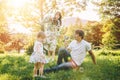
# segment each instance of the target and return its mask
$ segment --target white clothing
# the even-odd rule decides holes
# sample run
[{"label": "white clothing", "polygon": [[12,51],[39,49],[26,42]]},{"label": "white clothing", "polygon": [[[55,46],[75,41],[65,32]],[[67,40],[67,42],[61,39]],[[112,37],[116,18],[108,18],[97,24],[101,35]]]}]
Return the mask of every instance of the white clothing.
[{"label": "white clothing", "polygon": [[34,51],[30,57],[30,61],[28,62],[35,63],[39,62],[43,63],[47,63],[47,60],[44,54],[43,53],[43,44],[41,42],[37,41],[34,43],[34,48],[33,49]]},{"label": "white clothing", "polygon": [[70,54],[74,62],[79,66],[80,66],[84,59],[86,55],[86,52],[91,50],[91,46],[90,43],[84,40],[80,41],[82,42],[76,42],[78,41],[74,40],[69,44],[68,49],[72,50],[71,51],[71,53]]}]

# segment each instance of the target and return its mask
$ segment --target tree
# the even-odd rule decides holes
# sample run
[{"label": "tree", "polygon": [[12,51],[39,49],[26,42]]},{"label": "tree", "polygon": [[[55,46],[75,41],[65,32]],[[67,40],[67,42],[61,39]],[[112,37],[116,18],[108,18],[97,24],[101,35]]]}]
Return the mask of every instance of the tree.
[{"label": "tree", "polygon": [[92,44],[96,46],[100,46],[102,43],[102,37],[104,33],[102,30],[103,25],[101,23],[97,22],[88,22],[84,28],[86,34],[85,38],[86,40],[91,42]]},{"label": "tree", "polygon": [[[22,6],[20,7],[15,7],[15,5],[11,3],[13,2],[22,1],[20,0],[1,0],[0,3],[0,15],[3,15],[0,18],[0,25],[2,24],[2,25],[7,24],[8,27],[11,24],[19,24],[23,26],[24,27],[28,28],[32,28],[34,33],[33,32],[33,36],[35,32],[36,35],[36,32],[40,31],[42,29],[42,25],[40,23],[41,19],[42,21],[43,19],[46,15],[50,14],[50,15],[55,13],[55,12],[59,10],[62,13],[63,17],[71,16],[73,15],[75,11],[79,12],[83,10],[85,10],[85,8],[87,4],[87,0],[77,1],[79,0],[61,0],[63,1],[59,0],[32,0],[25,2],[27,3],[22,3]],[[0,38],[1,41],[5,41],[5,44],[9,43],[9,41],[10,41],[13,42],[18,40],[13,40],[14,39],[10,36],[8,31],[4,31],[7,33],[4,33],[5,34],[6,34],[8,35],[5,35],[4,36],[4,38],[3,37],[3,33],[2,33],[0,37],[2,37],[2,38]],[[0,31],[3,31],[1,27],[1,25],[0,27]],[[4,39],[6,36],[7,39]],[[10,39],[8,38],[13,39],[11,40],[9,40]],[[75,24],[78,26],[80,25]],[[19,28],[20,27],[16,26],[17,27]],[[72,30],[74,30],[73,28]]]},{"label": "tree", "polygon": [[103,1],[99,4],[100,6],[100,11],[99,9],[102,19],[103,22],[104,20],[103,25],[104,25],[103,30],[105,33],[103,36],[103,40],[102,40],[105,46],[109,48],[114,48],[115,46],[115,44],[120,44],[120,36],[119,38],[120,32],[120,13],[119,15],[120,9],[120,1],[118,0],[101,0]]},{"label": "tree", "polygon": [[26,27],[30,27],[34,29],[36,30],[34,31],[37,31],[41,29],[42,28],[39,22],[47,15],[50,14],[54,14],[57,10],[61,11],[62,15],[68,17],[66,16],[71,16],[75,13],[73,12],[80,12],[80,11],[85,9],[87,1],[87,0],[82,1],[72,0],[61,0],[63,1],[57,0],[38,0],[34,1],[32,0],[27,2],[20,7],[16,7],[10,3],[15,2],[15,0],[10,0],[12,1],[6,0],[2,0],[0,3],[0,8],[1,12],[0,10],[1,15],[3,15],[3,18],[1,17],[2,19],[1,20],[2,22],[4,17],[5,20],[7,18],[8,19],[7,22],[9,24],[19,23]]},{"label": "tree", "polygon": [[8,33],[8,29],[7,24],[1,24],[0,27],[0,52],[4,52],[4,48],[5,44],[7,44],[10,40],[11,42],[11,37],[9,31]]},{"label": "tree", "polygon": [[100,4],[100,13],[102,13],[102,17],[109,19],[120,18],[120,13],[119,15],[120,7],[119,9],[120,5],[120,1],[118,0],[113,0],[115,1],[111,0],[102,0]]},{"label": "tree", "polygon": [[109,49],[115,48],[115,44],[119,44],[120,42],[120,36],[119,38],[120,32],[120,28],[117,27],[119,26],[116,26],[114,22],[110,20],[106,20],[108,21],[105,21],[104,25],[102,30],[104,30],[102,31],[106,33],[103,35],[102,43],[103,42],[106,48],[111,48]]},{"label": "tree", "polygon": [[63,16],[72,16],[74,12],[79,12],[83,10],[85,10],[87,4],[87,0],[80,1],[74,0],[61,0],[63,1],[59,0],[46,0],[43,6],[44,6],[43,11],[44,12],[43,15],[45,15],[47,13],[56,12],[54,11],[60,10],[61,11]]},{"label": "tree", "polygon": [[6,18],[4,12],[4,7],[6,7],[4,4],[4,2],[6,1],[2,0],[0,2],[0,16],[1,14],[0,19],[0,25],[5,25],[6,23]]}]

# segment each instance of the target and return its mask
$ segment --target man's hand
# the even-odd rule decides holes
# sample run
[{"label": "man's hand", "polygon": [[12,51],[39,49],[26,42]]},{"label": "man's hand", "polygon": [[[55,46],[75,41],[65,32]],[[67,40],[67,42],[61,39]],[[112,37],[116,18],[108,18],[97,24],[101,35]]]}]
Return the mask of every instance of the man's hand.
[{"label": "man's hand", "polygon": [[70,54],[71,50],[72,49],[67,48],[67,52],[68,50]]},{"label": "man's hand", "polygon": [[91,57],[94,64],[96,64],[96,60],[94,55],[91,49],[89,52],[89,53]]}]

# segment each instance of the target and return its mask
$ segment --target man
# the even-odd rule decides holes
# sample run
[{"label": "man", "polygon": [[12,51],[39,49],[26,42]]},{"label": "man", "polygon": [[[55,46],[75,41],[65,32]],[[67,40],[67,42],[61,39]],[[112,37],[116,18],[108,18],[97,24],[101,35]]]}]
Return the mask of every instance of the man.
[{"label": "man", "polygon": [[[94,64],[96,64],[95,56],[94,55],[91,49],[91,46],[89,42],[88,44],[88,42],[84,40],[84,32],[81,30],[76,30],[75,33],[74,37],[75,35],[75,40],[72,41],[66,49],[62,48],[59,49],[58,54],[58,59],[57,63],[58,65],[54,67],[53,67],[50,69],[45,69],[44,71],[45,73],[55,71],[53,72],[64,69],[66,70],[72,68],[78,68],[82,63],[86,55],[87,51],[88,51],[92,59]],[[65,62],[62,62],[63,58]]]}]

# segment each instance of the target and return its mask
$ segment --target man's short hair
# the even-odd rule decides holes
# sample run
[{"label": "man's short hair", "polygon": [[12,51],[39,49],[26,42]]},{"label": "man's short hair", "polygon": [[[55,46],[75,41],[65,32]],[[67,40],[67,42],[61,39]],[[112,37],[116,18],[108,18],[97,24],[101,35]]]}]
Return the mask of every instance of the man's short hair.
[{"label": "man's short hair", "polygon": [[84,32],[81,30],[77,30],[76,29],[75,34],[79,34],[79,36],[81,36],[83,40],[84,36]]}]

